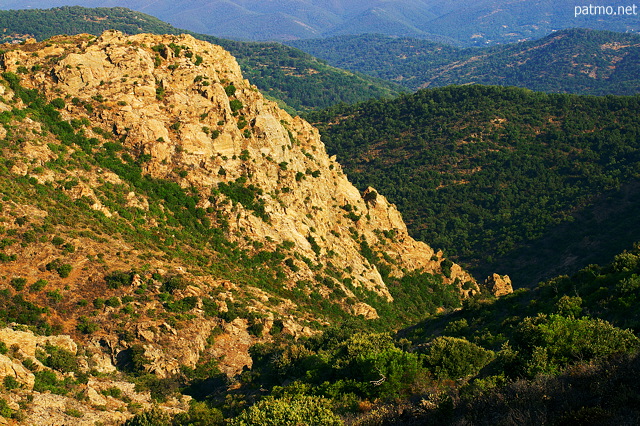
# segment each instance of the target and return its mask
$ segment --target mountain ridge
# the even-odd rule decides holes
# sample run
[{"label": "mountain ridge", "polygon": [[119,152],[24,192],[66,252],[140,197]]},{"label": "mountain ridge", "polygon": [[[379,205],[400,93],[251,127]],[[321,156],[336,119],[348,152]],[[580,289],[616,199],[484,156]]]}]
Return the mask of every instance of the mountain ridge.
[{"label": "mountain ridge", "polygon": [[[221,37],[248,40],[287,40],[341,34],[358,34],[371,31],[398,36],[414,35],[422,38],[445,37],[467,46],[481,46],[535,39],[566,28],[581,27],[627,32],[640,30],[632,16],[619,16],[575,15],[575,6],[581,5],[577,0],[559,7],[556,3],[546,0],[525,3],[511,0],[473,0],[463,4],[442,0],[429,2],[400,0],[394,1],[357,2],[314,0],[310,1],[296,0],[275,3],[252,0],[235,1],[227,0],[197,0],[179,3],[162,0],[152,2],[141,0],[132,1],[116,0],[103,1],[81,0],[73,3],[81,6],[94,7],[122,6],[150,14],[180,27]],[[59,0],[5,0],[3,9],[46,8],[66,5],[69,1]],[[594,3],[609,6],[601,0]]]},{"label": "mountain ridge", "polygon": [[452,84],[479,84],[523,87],[537,91],[599,95],[613,94],[628,95],[638,93],[640,85],[636,77],[637,57],[640,53],[640,36],[636,35],[584,29],[566,29],[537,40],[491,47],[461,49],[446,45],[407,38],[391,38],[378,35],[349,36],[318,40],[302,40],[288,43],[328,62],[335,66],[359,72],[401,84],[412,90],[430,87],[440,87]]},{"label": "mountain ridge", "polygon": [[[97,37],[86,34],[3,46],[0,89],[1,211],[0,265],[2,269],[0,320],[7,325],[3,344],[17,348],[0,361],[21,392],[4,396],[26,423],[63,422],[86,416],[81,422],[122,421],[159,401],[167,412],[182,414],[189,410],[189,398],[175,393],[182,388],[204,397],[216,391],[225,392],[233,379],[255,363],[250,349],[273,341],[309,337],[330,325],[350,319],[364,328],[394,329],[456,307],[482,289],[467,272],[424,243],[411,239],[398,211],[371,187],[361,192],[351,185],[338,162],[327,155],[316,129],[267,100],[244,77],[236,60],[222,48],[186,35],[126,35],[111,30]],[[69,335],[49,344],[35,335]],[[90,396],[77,403],[68,398],[70,393]],[[23,364],[21,360],[35,358],[41,361]],[[19,323],[31,330],[25,336]],[[54,395],[41,397],[46,388]]]},{"label": "mountain ridge", "polygon": [[[348,212],[362,210],[363,214],[350,214],[351,224],[358,225],[362,216],[386,229],[394,229],[399,241],[406,240],[409,245],[414,243],[407,235],[399,214],[374,190],[369,204],[363,203],[361,196],[347,181],[338,164],[323,155],[323,146],[316,131],[298,117],[292,117],[276,109],[259,95],[241,76],[240,69],[230,55],[224,56],[218,50],[201,57],[205,44],[187,36],[176,36],[171,48],[155,41],[164,40],[163,36],[124,37],[121,33],[107,32],[97,39],[98,48],[88,43],[78,45],[83,53],[65,53],[58,60],[53,78],[54,86],[47,88],[46,72],[38,68],[39,57],[26,54],[48,43],[26,44],[24,50],[16,49],[4,53],[4,72],[23,72],[22,84],[32,83],[52,97],[57,90],[63,90],[75,101],[66,107],[78,114],[85,109],[106,128],[111,128],[121,144],[128,139],[133,154],[144,159],[141,172],[153,179],[178,179],[181,187],[203,190],[226,181],[222,194],[236,187],[230,184],[251,186],[257,194],[277,192],[272,177],[278,176],[278,185],[306,186],[307,179],[316,178],[318,183],[336,180],[332,203],[343,206],[352,205]],[[313,222],[310,226],[303,223],[322,219],[307,217],[291,222],[292,205],[308,210],[297,199],[309,200],[309,196],[291,197],[285,190],[274,205],[263,195],[254,203],[245,203],[253,212],[231,227],[241,226],[248,233],[263,232],[273,227],[267,234],[276,241],[294,237],[295,242],[311,250],[309,229],[324,230],[328,226]],[[214,63],[225,63],[224,77],[218,77],[223,83],[212,81]],[[419,243],[426,254],[415,258],[418,264],[432,264],[429,258],[436,253]],[[99,204],[90,187],[80,183],[82,195]],[[154,56],[138,46],[151,43],[161,51]],[[363,283],[375,282],[374,287],[384,288],[382,281],[372,275],[366,277]],[[42,54],[48,56],[62,53],[59,48],[44,47]],[[305,151],[304,160],[300,165],[290,149]],[[142,60],[139,66],[124,65],[138,54]],[[85,105],[95,98],[103,106],[98,110]],[[109,47],[111,43],[119,47],[127,40],[134,46],[128,49]],[[187,100],[181,91],[192,91],[200,96]],[[328,195],[317,191],[310,199],[323,199]],[[271,140],[293,145],[270,147]],[[323,250],[324,243],[316,241],[314,251]],[[260,158],[271,167],[253,165]],[[203,209],[208,209],[213,201],[201,201]],[[313,209],[319,216],[323,210],[332,210],[326,207]],[[24,170],[24,166],[14,163],[13,170]],[[333,218],[326,223],[341,223],[341,219]],[[220,99],[229,99],[230,106],[225,106]],[[189,57],[177,56],[184,50]],[[25,75],[23,69],[35,70]],[[407,251],[406,261],[413,258]],[[165,65],[165,60],[178,62]],[[277,219],[286,222],[270,223]]]}]

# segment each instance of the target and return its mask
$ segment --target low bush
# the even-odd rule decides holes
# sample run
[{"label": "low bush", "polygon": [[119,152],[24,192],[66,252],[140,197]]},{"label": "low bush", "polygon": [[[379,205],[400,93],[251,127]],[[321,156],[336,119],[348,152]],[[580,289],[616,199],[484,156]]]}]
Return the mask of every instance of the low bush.
[{"label": "low bush", "polygon": [[64,373],[69,372],[78,372],[78,360],[76,355],[65,349],[53,345],[47,344],[43,353],[39,356],[39,360],[46,366]]},{"label": "low bush", "polygon": [[70,264],[63,263],[61,259],[56,259],[45,266],[48,271],[54,271],[58,273],[61,278],[67,278],[70,274],[73,268]]},{"label": "low bush", "polygon": [[437,378],[444,379],[456,379],[463,378],[475,375],[494,358],[494,353],[464,339],[455,337],[441,336],[433,340],[424,350],[424,355],[423,360],[425,365]]},{"label": "low bush", "polygon": [[11,279],[10,284],[15,290],[19,291],[23,290],[27,282],[26,278],[18,277],[19,278],[15,278]]},{"label": "low bush", "polygon": [[288,425],[323,426],[338,426],[343,424],[340,418],[329,409],[330,405],[329,401],[320,397],[304,396],[298,396],[281,399],[266,398],[246,410],[239,416],[231,420],[229,424],[233,426],[265,426]]},{"label": "low bush", "polygon": [[108,287],[114,289],[120,288],[122,286],[129,286],[132,284],[133,280],[135,274],[131,271],[127,272],[123,271],[115,271],[104,277]]}]

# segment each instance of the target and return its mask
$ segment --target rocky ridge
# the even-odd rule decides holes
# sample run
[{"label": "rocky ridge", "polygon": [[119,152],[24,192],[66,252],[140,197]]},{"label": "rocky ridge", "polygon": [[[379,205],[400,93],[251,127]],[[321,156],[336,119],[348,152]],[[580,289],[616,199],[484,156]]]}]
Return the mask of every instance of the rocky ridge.
[{"label": "rocky ridge", "polygon": [[[11,178],[63,198],[73,214],[75,205],[87,207],[108,232],[78,216],[78,225],[57,216],[45,201],[34,202],[28,195],[3,199],[4,230],[22,241],[4,240],[3,291],[49,307],[47,317],[56,332],[67,332],[83,345],[81,351],[69,337],[50,343],[85,358],[79,371],[110,375],[132,370],[162,379],[176,377],[213,359],[224,376],[233,377],[251,365],[250,346],[279,332],[295,337],[312,334],[314,325],[328,323],[322,315],[301,309],[297,302],[281,295],[284,290],[320,304],[334,304],[345,313],[373,320],[380,316],[368,300],[373,297],[392,305],[395,299],[385,281],[415,271],[433,275],[465,297],[480,291],[475,279],[427,245],[411,239],[397,209],[371,187],[361,194],[349,181],[334,158],[327,155],[317,130],[300,118],[291,116],[266,99],[244,78],[234,58],[221,48],[188,36],[125,35],[111,31],[100,36],[57,37],[40,43],[31,40],[19,46],[5,46],[1,66],[5,83],[0,86],[0,110],[6,119],[0,135],[13,147],[4,151],[6,171]],[[219,257],[207,246],[192,253],[178,242],[179,226],[166,215],[170,208],[127,180],[128,165],[139,167],[141,176],[150,176],[156,182],[176,182],[184,193],[192,194],[193,210],[204,228],[222,228],[226,246],[242,251],[239,261],[268,252],[284,255],[272,264],[281,288],[264,288],[225,278],[233,273],[211,273]],[[62,119],[92,146],[57,141],[46,118],[35,113],[37,100],[34,89],[55,106]],[[22,391],[33,388],[33,375],[15,361],[25,357],[1,359],[5,376],[14,375]],[[11,340],[18,331],[10,329],[0,339],[33,357],[32,346]],[[104,395],[90,386],[91,380],[83,385],[91,406],[103,406]],[[95,149],[114,157],[113,163],[80,162]],[[64,237],[31,236],[46,229]],[[130,399],[142,398],[136,409],[150,400],[132,391]],[[10,83],[18,76],[24,91]],[[134,224],[135,232],[124,229],[122,223]],[[46,293],[36,284],[47,281]],[[58,417],[38,424],[56,424]],[[165,246],[178,247],[175,251],[162,251]],[[181,409],[176,400],[168,409]],[[141,244],[139,235],[151,236]],[[101,164],[115,164],[110,170]]]},{"label": "rocky ridge", "polygon": [[[262,190],[268,222],[237,205],[233,206],[202,200],[199,207],[222,209],[232,218],[230,236],[240,232],[252,238],[277,242],[292,240],[307,257],[324,257],[333,250],[333,261],[344,268],[352,267],[355,281],[392,299],[377,268],[367,262],[347,236],[353,227],[371,246],[382,246],[400,268],[441,273],[442,254],[410,238],[398,210],[372,189],[362,194],[350,183],[335,159],[327,156],[317,130],[300,118],[291,116],[266,99],[242,77],[241,70],[232,56],[221,48],[188,36],[123,35],[117,32],[107,32],[97,39],[87,36],[60,43],[30,43],[4,54],[4,70],[12,72],[41,66],[40,70],[23,76],[23,86],[41,89],[51,100],[62,93],[74,99],[63,112],[69,120],[85,116],[122,140],[127,148],[148,157],[143,170],[154,177],[177,180],[182,187],[194,187],[208,192],[220,182],[230,182],[242,177]],[[94,201],[93,207],[109,214],[92,191],[92,181],[69,193],[73,199],[87,196]],[[454,265],[446,283],[474,281],[460,267]],[[387,245],[374,230],[394,232],[396,240]],[[145,209],[145,201],[129,192],[130,203]],[[87,114],[86,107],[97,99],[101,103],[92,114]],[[52,68],[42,66],[43,58],[57,58]],[[316,254],[308,237],[313,236],[321,250]],[[299,278],[311,278],[309,272],[303,268]],[[107,173],[105,178],[117,182],[118,178]],[[354,212],[350,219],[345,217],[345,210]],[[54,177],[35,176],[44,181]]]}]

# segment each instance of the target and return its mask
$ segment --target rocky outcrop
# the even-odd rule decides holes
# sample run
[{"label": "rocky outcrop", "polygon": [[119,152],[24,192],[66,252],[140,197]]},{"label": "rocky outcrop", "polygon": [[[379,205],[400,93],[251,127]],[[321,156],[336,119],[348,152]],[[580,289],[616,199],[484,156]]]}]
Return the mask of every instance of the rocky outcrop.
[{"label": "rocky outcrop", "polygon": [[[64,335],[52,336],[40,336],[15,326],[0,329],[0,339],[8,349],[6,354],[0,354],[0,381],[7,387],[0,395],[10,409],[20,412],[20,424],[39,425],[54,425],[71,424],[75,425],[120,424],[133,416],[129,408],[136,406],[136,410],[147,410],[158,404],[152,398],[149,391],[137,391],[136,384],[107,377],[105,373],[114,371],[104,367],[97,377],[89,376],[88,381],[77,384],[76,393],[63,395],[41,390],[52,384],[47,381],[43,386],[43,381],[51,380],[51,374],[46,378],[40,377],[40,387],[33,388],[37,379],[33,373],[44,372],[51,373],[59,380],[72,379],[79,374],[97,370],[92,355],[97,350],[89,348],[79,351],[77,343],[69,336]],[[53,370],[45,366],[38,360],[50,345],[67,351],[77,361],[78,371],[74,373]],[[190,397],[184,396],[180,398],[171,398],[162,404],[162,410],[172,413],[182,412],[188,409]],[[6,378],[8,377],[15,379],[12,385]]]},{"label": "rocky outcrop", "polygon": [[[221,210],[231,217],[229,234],[275,244],[293,240],[297,251],[321,263],[329,260],[339,271],[349,270],[353,283],[393,300],[376,265],[362,255],[362,243],[386,255],[378,258],[394,271],[418,269],[440,274],[441,255],[425,244],[411,239],[397,209],[371,187],[361,194],[348,180],[338,163],[327,155],[316,129],[298,117],[291,116],[266,99],[243,77],[235,59],[223,49],[187,35],[173,36],[139,35],[127,36],[111,30],[95,40],[92,36],[78,36],[57,45],[56,40],[6,52],[3,61],[5,70],[16,72],[21,67],[41,69],[25,76],[24,84],[44,90],[52,99],[64,93],[74,101],[67,103],[65,112],[70,119],[86,115],[106,131],[114,133],[133,153],[146,157],[145,171],[155,177],[178,180],[182,186],[196,186],[204,195],[200,207]],[[237,203],[230,203],[222,196],[206,197],[220,182],[233,182],[242,177],[260,190],[259,202],[263,203],[265,215],[260,217]],[[476,283],[470,275],[455,264],[445,282]],[[77,195],[94,199],[94,209],[105,210],[91,192],[90,185],[81,185]],[[301,264],[296,279],[313,279],[315,273]],[[50,69],[42,66],[42,58],[56,54],[59,59]],[[130,204],[145,208],[145,200],[129,193]]]},{"label": "rocky outcrop", "polygon": [[377,311],[372,307],[366,303],[360,302],[353,305],[351,309],[351,313],[356,316],[362,316],[367,319],[375,319],[379,318]]},{"label": "rocky outcrop", "polygon": [[216,343],[212,351],[212,355],[220,360],[219,369],[229,377],[235,376],[241,372],[244,367],[250,368],[253,362],[249,354],[249,349],[253,344],[253,339],[247,331],[247,321],[239,318],[226,325],[223,333],[216,338]]},{"label": "rocky outcrop", "polygon": [[34,358],[37,350],[42,350],[48,345],[56,346],[66,350],[74,354],[77,352],[77,345],[70,336],[63,335],[47,336],[38,336],[29,331],[22,331],[7,327],[0,329],[0,341],[4,342],[7,347],[15,347],[23,357],[29,357]]},{"label": "rocky outcrop", "polygon": [[[252,243],[272,250],[287,244],[292,250],[286,285],[293,287],[300,282],[312,282],[318,288],[305,288],[327,298],[334,292],[341,295],[333,300],[346,311],[372,320],[379,316],[375,309],[355,297],[363,289],[394,301],[381,273],[398,276],[415,270],[442,275],[445,283],[457,286],[465,297],[479,290],[473,278],[458,265],[445,262],[441,253],[410,237],[398,210],[371,187],[361,193],[349,181],[334,157],[328,157],[318,131],[300,117],[293,117],[263,97],[257,89],[244,79],[236,60],[222,48],[186,35],[166,36],[143,34],[128,36],[112,30],[100,36],[55,37],[45,42],[14,46],[3,54],[2,70],[19,73],[23,87],[36,88],[53,101],[63,94],[66,100],[60,111],[64,119],[88,123],[83,131],[101,144],[123,145],[128,155],[137,158],[151,177],[176,181],[184,188],[194,188],[201,195],[198,205],[214,222],[216,215],[226,217],[226,237],[251,250]],[[135,334],[151,362],[148,369],[163,377],[177,373],[181,365],[193,366],[205,348],[209,331],[216,325],[205,321],[199,330],[183,329],[178,333],[157,333],[163,324],[136,324]],[[81,170],[68,171],[75,183],[61,189],[72,199],[86,201],[88,206],[111,218],[114,214],[95,193],[102,184],[122,185],[121,179],[111,171],[99,169],[86,174]],[[47,170],[32,175],[33,163],[42,165],[56,156],[51,146],[33,137],[42,133],[39,123],[25,121],[31,131],[23,132],[29,161],[14,161],[14,173],[32,177],[43,183],[56,183],[56,174]],[[250,187],[261,212],[218,190],[220,184]],[[141,194],[129,189],[124,195],[125,206],[144,213],[149,211],[149,201]],[[310,333],[292,317],[283,316],[284,330],[300,335]],[[240,326],[227,325],[225,332],[246,347],[251,339],[240,332]],[[93,362],[102,372],[112,368],[98,343]],[[129,346],[105,337],[112,361]],[[326,286],[317,280],[318,272],[326,269],[340,280],[326,276],[334,285]],[[238,357],[224,369],[231,373],[250,363]],[[257,296],[255,310],[274,311],[258,301],[270,295]],[[227,310],[223,292],[217,302],[221,312]],[[147,219],[150,227],[156,226],[154,217]],[[121,251],[132,250],[122,245]]]},{"label": "rocky outcrop", "polygon": [[33,388],[35,377],[32,372],[27,369],[21,364],[4,355],[0,355],[0,377],[4,378],[8,376],[12,377],[19,383],[29,389]]},{"label": "rocky outcrop", "polygon": [[513,289],[511,280],[508,275],[501,275],[494,273],[485,280],[484,285],[494,296],[498,297],[506,295],[513,293]]},{"label": "rocky outcrop", "polygon": [[[116,365],[125,370],[135,348],[139,373],[152,373],[161,378],[171,378],[197,366],[203,360],[216,360],[219,370],[231,377],[252,366],[249,348],[273,330],[296,338],[313,335],[315,324],[330,325],[321,314],[301,310],[295,303],[306,296],[335,304],[350,314],[372,320],[380,318],[370,299],[394,302],[385,278],[415,271],[441,275],[444,283],[457,286],[466,297],[479,290],[472,276],[424,243],[411,238],[397,208],[371,187],[362,193],[351,184],[334,157],[328,156],[317,130],[301,118],[289,115],[244,79],[234,58],[221,48],[188,36],[124,35],[113,30],[97,38],[91,36],[63,37],[12,47],[2,55],[2,70],[19,74],[22,86],[40,90],[64,117],[94,143],[88,153],[115,151],[153,178],[175,183],[197,195],[197,211],[224,233],[225,241],[250,256],[262,250],[287,256],[278,271],[284,290],[303,292],[294,302],[283,289],[263,288],[208,275],[166,252],[156,255],[119,236],[74,230],[69,253],[42,238],[23,249],[14,244],[7,253],[18,253],[36,267],[29,269],[30,284],[42,275],[53,281],[60,279],[46,265],[59,257],[73,264],[73,280],[48,284],[47,289],[65,290],[57,308],[55,322],[83,342],[82,369],[106,375],[116,374]],[[19,148],[24,154],[11,160],[11,173],[60,190],[68,198],[117,222],[129,211],[135,212],[135,227],[152,235],[172,226],[159,220],[152,212],[166,208],[126,182],[126,178],[91,162],[60,169],[45,166],[66,152],[69,157],[84,155],[76,145],[60,142],[39,123],[27,117],[21,122]],[[28,331],[0,329],[0,340],[15,348],[16,357],[0,357],[0,374],[11,375],[28,387],[33,387],[33,374],[16,361],[21,358],[34,358],[37,351],[51,344],[78,355],[78,345],[68,336],[36,336]],[[112,380],[90,380],[84,392],[93,405],[121,411],[125,405],[106,394],[115,385],[133,401],[148,400]],[[105,299],[116,293],[103,282],[106,271],[137,269],[132,283],[125,287],[129,302],[105,305]],[[38,396],[51,410],[34,410],[33,419],[52,424],[64,423],[60,416],[81,409],[63,398]],[[156,276],[185,275],[189,284],[168,294]],[[0,84],[0,109],[25,108],[25,103]],[[45,213],[23,201],[12,206],[12,213],[44,221]],[[168,305],[188,298],[195,303],[185,311]],[[119,205],[100,192],[106,188],[116,195]],[[96,410],[84,410],[86,421],[95,421]],[[7,270],[6,276],[20,276],[21,269]],[[39,293],[25,291],[26,298],[35,301]],[[196,254],[215,260],[216,251]],[[222,188],[241,188],[242,197]],[[205,312],[205,297],[213,314]],[[234,309],[242,309],[244,317],[235,314]]]}]

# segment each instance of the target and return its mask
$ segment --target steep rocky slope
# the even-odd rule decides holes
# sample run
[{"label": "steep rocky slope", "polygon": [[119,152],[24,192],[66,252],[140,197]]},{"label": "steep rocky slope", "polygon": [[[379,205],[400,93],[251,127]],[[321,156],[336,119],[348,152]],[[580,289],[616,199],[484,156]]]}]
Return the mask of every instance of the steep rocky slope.
[{"label": "steep rocky slope", "polygon": [[[448,295],[456,300],[480,290],[472,277],[425,244],[411,239],[398,211],[371,187],[361,194],[348,180],[338,163],[327,155],[316,129],[298,117],[292,117],[264,98],[242,75],[234,58],[221,48],[188,36],[135,35],[108,32],[97,38],[87,35],[3,46],[0,116],[3,235],[0,254],[5,313],[2,321],[27,324],[37,333],[71,335],[81,346],[66,349],[79,363],[72,369],[30,364],[36,372],[56,370],[59,382],[69,377],[65,390],[56,393],[91,392],[86,373],[116,382],[135,377],[154,377],[130,392],[122,385],[103,384],[101,396],[126,393],[129,413],[141,409],[161,386],[156,381],[180,376],[186,380],[211,363],[229,378],[251,364],[248,347],[278,334],[307,336],[320,326],[354,315],[392,328],[398,325],[380,313],[407,310],[396,301],[419,293]],[[6,361],[8,375],[23,383],[8,399],[27,421],[36,421],[40,404],[31,400],[32,377],[18,368],[25,358],[18,343]],[[67,400],[48,422],[55,423],[84,411]],[[59,353],[45,345],[37,358],[45,360]],[[404,316],[423,317],[431,312],[402,312]],[[89,399],[88,406],[112,406]],[[99,421],[112,420],[107,409]],[[7,333],[17,333],[15,324]]]},{"label": "steep rocky slope", "polygon": [[[388,296],[378,269],[363,258],[359,245],[347,236],[356,232],[374,248],[386,242],[377,236],[384,231],[393,231],[395,242],[390,242],[385,249],[395,267],[439,272],[442,259],[427,246],[408,237],[405,226],[397,210],[372,189],[362,196],[349,182],[334,159],[327,156],[317,131],[298,117],[292,117],[264,99],[242,76],[234,59],[220,48],[187,36],[166,38],[146,35],[126,37],[118,33],[107,33],[93,42],[78,39],[59,44],[34,44],[5,53],[4,70],[16,72],[22,67],[33,70],[42,64],[42,58],[57,58],[55,66],[41,68],[22,77],[22,86],[38,88],[50,99],[64,95],[73,99],[62,113],[69,119],[78,119],[86,115],[106,132],[112,131],[133,154],[145,158],[142,171],[155,178],[175,180],[184,188],[196,188],[202,195],[198,206],[206,209],[212,206],[234,220],[229,221],[229,235],[243,234],[257,240],[293,241],[297,249],[310,258],[332,257],[335,265],[342,269],[352,268],[354,281]],[[264,204],[264,215],[259,215],[242,205],[229,205],[223,196],[207,197],[219,182],[235,182],[239,179],[257,188],[259,202]],[[94,201],[93,207],[110,215],[109,210],[101,206],[89,183],[71,192],[71,199],[87,196]],[[447,282],[472,280],[456,267]],[[129,192],[128,199],[144,210],[148,202]],[[36,176],[41,183],[56,177],[52,174]],[[18,162],[14,168],[27,174],[29,169]],[[312,278],[304,267],[299,278]],[[87,114],[87,106],[98,103],[97,107]]]}]

